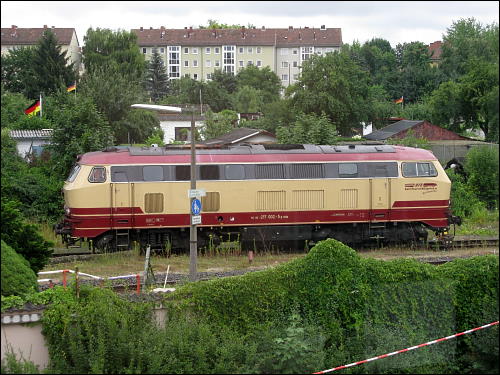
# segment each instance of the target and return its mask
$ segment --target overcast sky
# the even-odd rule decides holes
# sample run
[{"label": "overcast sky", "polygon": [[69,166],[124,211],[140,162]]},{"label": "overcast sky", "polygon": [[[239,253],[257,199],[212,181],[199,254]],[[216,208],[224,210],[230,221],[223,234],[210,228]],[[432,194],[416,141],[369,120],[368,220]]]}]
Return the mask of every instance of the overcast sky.
[{"label": "overcast sky", "polygon": [[398,43],[418,41],[428,44],[441,39],[455,20],[472,17],[484,25],[498,23],[499,13],[499,1],[493,1],[240,1],[116,1],[69,1],[65,2],[53,1],[1,1],[1,28],[13,25],[23,28],[50,26],[70,28],[75,28],[80,45],[83,45],[83,38],[88,28],[102,28],[128,30],[143,27],[147,28],[151,27],[182,28],[191,26],[196,28],[200,25],[207,25],[209,19],[214,19],[221,23],[261,26],[269,28],[287,28],[288,26],[318,28],[323,24],[328,28],[342,28],[343,43],[351,43],[356,40],[362,43],[375,37],[387,39],[394,48]]}]

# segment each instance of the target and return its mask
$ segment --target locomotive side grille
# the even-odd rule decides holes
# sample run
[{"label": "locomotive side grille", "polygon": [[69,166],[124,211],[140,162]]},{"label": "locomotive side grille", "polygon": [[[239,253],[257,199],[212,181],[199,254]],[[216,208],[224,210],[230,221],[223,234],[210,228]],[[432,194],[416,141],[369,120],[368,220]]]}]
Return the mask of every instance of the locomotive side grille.
[{"label": "locomotive side grille", "polygon": [[322,209],[325,207],[324,202],[324,190],[293,190],[292,193],[292,208],[297,209]]},{"label": "locomotive side grille", "polygon": [[291,178],[303,179],[320,178],[324,178],[323,168],[323,164],[314,164],[311,163],[307,164],[290,164],[290,172]]},{"label": "locomotive side grille", "polygon": [[210,211],[219,211],[220,207],[220,193],[218,192],[206,192],[206,196],[202,196],[202,209],[207,212]]},{"label": "locomotive side grille", "polygon": [[284,164],[256,164],[255,169],[256,179],[284,179]]},{"label": "locomotive side grille", "polygon": [[164,203],[163,194],[161,193],[147,193],[144,198],[145,204],[145,212],[148,213],[158,213],[163,212],[163,201]]},{"label": "locomotive side grille", "polygon": [[281,210],[286,208],[286,191],[257,191],[256,208],[258,210]]},{"label": "locomotive side grille", "polygon": [[358,208],[358,189],[341,189],[339,199],[339,208],[344,209],[354,208]]}]

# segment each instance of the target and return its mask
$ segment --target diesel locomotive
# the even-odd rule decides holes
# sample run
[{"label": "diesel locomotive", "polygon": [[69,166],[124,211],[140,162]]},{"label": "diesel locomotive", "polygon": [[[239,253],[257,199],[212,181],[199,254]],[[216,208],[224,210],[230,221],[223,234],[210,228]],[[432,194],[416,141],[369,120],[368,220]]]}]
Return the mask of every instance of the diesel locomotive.
[{"label": "diesel locomotive", "polygon": [[[361,244],[368,241],[387,242],[426,241],[429,229],[441,238],[448,238],[450,225],[460,220],[450,213],[450,196],[451,182],[436,157],[427,150],[408,147],[387,145],[243,145],[225,148],[196,150],[197,188],[207,192],[201,199],[201,224],[197,225],[198,247],[237,238],[245,248],[271,244],[312,243],[329,237],[351,245]],[[113,147],[97,152],[90,152],[79,156],[64,186],[65,213],[63,221],[56,226],[56,231],[69,246],[78,241],[90,240],[95,249],[111,251],[129,249],[133,242],[161,249],[168,243],[174,249],[188,249],[190,221],[190,150],[164,147]]]}]

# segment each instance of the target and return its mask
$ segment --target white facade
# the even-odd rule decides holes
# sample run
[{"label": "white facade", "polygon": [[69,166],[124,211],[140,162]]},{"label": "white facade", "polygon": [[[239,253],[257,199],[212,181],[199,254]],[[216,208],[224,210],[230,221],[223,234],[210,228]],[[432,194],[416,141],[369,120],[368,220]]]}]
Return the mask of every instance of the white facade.
[{"label": "white facade", "polygon": [[[177,135],[177,140],[176,138],[176,130],[178,135],[182,128],[183,129],[187,129],[187,134],[190,134],[191,121],[173,120],[160,120],[160,126],[164,133],[164,138],[163,140],[165,144],[169,144],[175,142],[173,141],[179,140]],[[195,121],[195,127],[198,129],[204,126],[204,121]],[[190,140],[189,135],[186,140]]]}]

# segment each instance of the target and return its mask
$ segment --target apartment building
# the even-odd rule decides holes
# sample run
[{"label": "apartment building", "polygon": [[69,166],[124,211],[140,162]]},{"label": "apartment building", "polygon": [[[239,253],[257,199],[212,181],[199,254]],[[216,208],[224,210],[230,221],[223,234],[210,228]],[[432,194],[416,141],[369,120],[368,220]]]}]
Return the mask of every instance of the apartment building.
[{"label": "apartment building", "polygon": [[[9,50],[16,48],[35,46],[43,35],[44,31],[48,29],[47,24],[42,28],[19,28],[15,25],[12,25],[11,28],[1,28],[1,54],[3,55],[9,52]],[[81,50],[76,33],[75,28],[56,28],[52,25],[50,29],[54,34],[61,47],[61,51],[66,53],[66,57],[68,58],[68,64],[73,63],[76,68],[80,69],[81,55]]]},{"label": "apartment building", "polygon": [[154,49],[162,56],[169,75],[172,80],[187,76],[197,80],[210,80],[213,73],[216,69],[236,74],[241,69],[250,65],[254,65],[260,68],[267,66],[280,77],[283,86],[288,86],[298,80],[301,64],[315,54],[324,54],[339,50],[342,44],[341,28],[316,28],[295,28],[291,26],[286,29],[269,28],[264,27],[248,29],[244,27],[240,29],[195,29],[191,28],[177,29],[168,29],[162,26],[158,29],[148,28],[132,29],[138,38],[138,44],[141,52],[150,60]]}]

